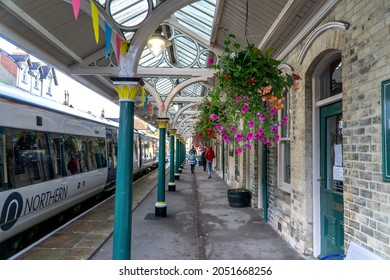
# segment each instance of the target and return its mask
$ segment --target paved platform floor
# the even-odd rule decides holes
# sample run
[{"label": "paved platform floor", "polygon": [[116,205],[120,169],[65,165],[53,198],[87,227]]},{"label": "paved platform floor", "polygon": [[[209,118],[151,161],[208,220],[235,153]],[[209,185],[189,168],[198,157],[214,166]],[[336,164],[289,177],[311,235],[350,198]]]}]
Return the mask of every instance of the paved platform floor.
[{"label": "paved platform floor", "polygon": [[[223,180],[214,174],[210,180],[201,166],[196,166],[194,175],[187,164],[176,183],[176,192],[166,192],[167,212],[167,217],[157,219],[154,214],[155,204],[157,197],[157,188],[153,189],[133,211],[131,258],[135,260],[226,260],[300,260],[304,259],[263,220],[259,209],[249,208],[233,208],[229,207],[226,193],[228,186]],[[90,258],[94,260],[111,260],[113,240],[112,235],[104,243]]]}]

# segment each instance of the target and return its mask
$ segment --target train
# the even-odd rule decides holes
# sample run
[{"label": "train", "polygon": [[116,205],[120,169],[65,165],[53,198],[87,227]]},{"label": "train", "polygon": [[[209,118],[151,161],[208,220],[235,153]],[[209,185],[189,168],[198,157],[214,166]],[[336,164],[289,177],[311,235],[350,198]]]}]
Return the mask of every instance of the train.
[{"label": "train", "polygon": [[[16,87],[0,83],[0,246],[15,236],[27,231],[36,225],[101,193],[108,189],[115,187],[115,182],[117,158],[117,139],[119,124],[114,121],[92,115],[48,99],[37,96]],[[134,130],[133,177],[136,178],[147,171],[157,168],[158,164],[158,137]]]}]

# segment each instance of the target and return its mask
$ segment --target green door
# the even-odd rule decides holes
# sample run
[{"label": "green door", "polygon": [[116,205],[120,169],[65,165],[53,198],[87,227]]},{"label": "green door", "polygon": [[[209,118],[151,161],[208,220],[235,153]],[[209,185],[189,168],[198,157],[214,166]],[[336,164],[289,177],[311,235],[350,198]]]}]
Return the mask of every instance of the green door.
[{"label": "green door", "polygon": [[342,150],[343,118],[342,120],[342,103],[338,102],[321,108],[320,112],[320,180],[321,184],[320,191],[321,238],[321,251],[320,258],[332,254],[344,254],[344,224],[343,217],[344,213],[343,198],[343,173]]}]

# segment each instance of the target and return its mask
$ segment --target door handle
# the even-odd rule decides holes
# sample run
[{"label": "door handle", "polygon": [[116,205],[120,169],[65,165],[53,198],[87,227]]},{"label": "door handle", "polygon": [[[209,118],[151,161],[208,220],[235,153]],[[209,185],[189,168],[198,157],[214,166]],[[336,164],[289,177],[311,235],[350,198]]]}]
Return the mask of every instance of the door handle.
[{"label": "door handle", "polygon": [[318,177],[320,178],[317,178],[317,180],[320,184],[321,188],[323,185],[323,181],[324,181],[322,177]]}]

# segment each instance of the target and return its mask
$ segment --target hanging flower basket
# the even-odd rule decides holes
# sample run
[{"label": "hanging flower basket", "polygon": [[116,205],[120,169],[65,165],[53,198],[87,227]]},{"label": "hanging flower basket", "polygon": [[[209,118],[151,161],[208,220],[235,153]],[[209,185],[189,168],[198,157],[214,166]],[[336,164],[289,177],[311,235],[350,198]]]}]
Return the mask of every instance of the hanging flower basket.
[{"label": "hanging flower basket", "polygon": [[[216,71],[215,76],[216,80],[215,87],[206,109],[205,105],[199,109],[201,114],[209,117],[199,118],[197,126],[207,126],[213,128],[213,135],[219,134],[224,141],[237,144],[236,152],[240,153],[245,148],[251,148],[251,141],[261,141],[268,146],[280,140],[278,135],[279,127],[284,125],[289,119],[285,116],[279,120],[277,115],[278,111],[284,108],[285,98],[292,86],[294,90],[298,90],[297,83],[301,78],[296,74],[285,74],[278,68],[280,61],[273,59],[271,49],[264,53],[251,44],[242,50],[240,45],[231,41],[236,36],[230,33],[224,43],[225,47],[224,51],[217,62],[210,67]],[[207,135],[202,132],[202,136]],[[205,124],[206,119],[209,123]]]}]

